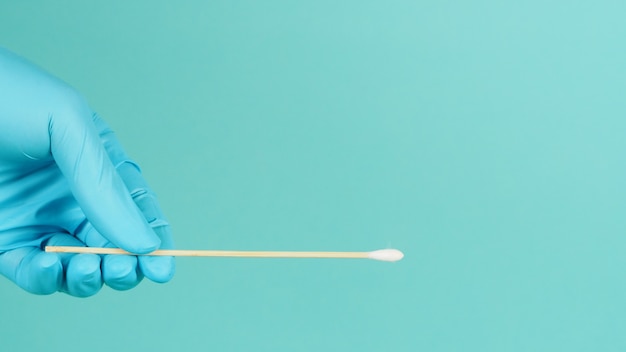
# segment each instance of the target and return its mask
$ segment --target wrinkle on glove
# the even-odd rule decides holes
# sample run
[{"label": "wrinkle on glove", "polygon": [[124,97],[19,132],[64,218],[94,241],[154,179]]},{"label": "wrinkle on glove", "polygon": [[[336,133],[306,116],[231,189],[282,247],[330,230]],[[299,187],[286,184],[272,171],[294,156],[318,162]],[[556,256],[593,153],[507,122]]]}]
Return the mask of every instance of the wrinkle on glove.
[{"label": "wrinkle on glove", "polygon": [[67,84],[6,49],[0,48],[0,165],[0,229],[0,273],[27,291],[36,294],[48,294],[60,291],[79,297],[91,296],[99,291],[103,284],[118,290],[132,289],[145,277],[156,282],[168,282],[174,274],[174,261],[172,257],[163,257],[107,256],[46,253],[41,250],[46,245],[98,246],[118,247],[135,254],[145,254],[157,249],[173,247],[171,229],[161,210],[153,191],[149,188],[136,163],[129,158],[110,128],[88,105],[83,97]]}]

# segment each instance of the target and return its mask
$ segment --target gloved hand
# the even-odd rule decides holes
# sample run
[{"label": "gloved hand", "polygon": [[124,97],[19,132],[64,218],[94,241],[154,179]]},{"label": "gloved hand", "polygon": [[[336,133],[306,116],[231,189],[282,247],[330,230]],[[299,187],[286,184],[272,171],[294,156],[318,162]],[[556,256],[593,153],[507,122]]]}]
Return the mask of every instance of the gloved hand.
[{"label": "gloved hand", "polygon": [[81,254],[59,254],[42,252],[43,246],[51,245],[119,247],[135,254],[144,254],[159,248],[173,248],[171,231],[152,192],[147,186],[136,164],[129,159],[112,132],[101,118],[91,110],[83,98],[71,87],[6,49],[0,48],[0,273],[27,291],[37,294],[50,294],[60,290],[74,296],[85,297],[97,293],[104,283],[117,290],[125,290],[136,286],[144,276],[156,282],[167,282],[174,274],[174,261],[172,257],[160,257]]}]

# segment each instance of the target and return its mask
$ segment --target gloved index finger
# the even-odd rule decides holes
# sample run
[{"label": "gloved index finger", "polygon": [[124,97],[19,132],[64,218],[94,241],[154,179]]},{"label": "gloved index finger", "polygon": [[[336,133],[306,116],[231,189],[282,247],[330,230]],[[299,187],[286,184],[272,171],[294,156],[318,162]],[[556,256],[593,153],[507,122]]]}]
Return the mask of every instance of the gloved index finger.
[{"label": "gloved index finger", "polygon": [[84,100],[74,91],[64,95],[63,103],[50,114],[49,130],[51,142],[51,152],[57,164],[67,180],[74,196],[90,222],[97,230],[113,244],[130,252],[140,254],[148,253],[160,247],[160,240],[133,201],[124,183],[116,171],[102,144],[92,120],[93,113]]}]

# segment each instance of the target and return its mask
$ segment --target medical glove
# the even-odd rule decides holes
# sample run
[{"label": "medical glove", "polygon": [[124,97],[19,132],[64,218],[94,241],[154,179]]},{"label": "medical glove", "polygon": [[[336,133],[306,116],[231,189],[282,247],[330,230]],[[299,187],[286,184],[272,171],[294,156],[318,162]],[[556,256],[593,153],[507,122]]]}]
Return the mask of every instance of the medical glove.
[{"label": "medical glove", "polygon": [[173,244],[170,226],[165,219],[153,193],[147,185],[138,167],[126,154],[110,128],[88,105],[83,97],[67,84],[11,52],[0,47],[0,273],[24,289],[35,294],[49,294],[60,291],[82,298],[97,293],[104,284],[118,290],[125,290],[136,286],[144,276],[156,282],[168,282],[174,274],[174,261],[172,257],[155,257],[126,255],[62,254],[43,252],[45,245],[118,247],[135,254],[144,254],[160,248],[172,248]]}]

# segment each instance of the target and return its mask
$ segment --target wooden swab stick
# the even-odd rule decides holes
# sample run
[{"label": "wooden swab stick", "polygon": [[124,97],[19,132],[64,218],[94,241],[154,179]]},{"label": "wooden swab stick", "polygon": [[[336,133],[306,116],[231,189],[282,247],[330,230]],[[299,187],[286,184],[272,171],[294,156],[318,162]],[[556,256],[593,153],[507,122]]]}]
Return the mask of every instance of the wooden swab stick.
[{"label": "wooden swab stick", "polygon": [[[368,252],[320,252],[298,251],[236,251],[214,250],[159,250],[143,255],[154,256],[183,256],[206,257],[237,257],[260,258],[336,258],[369,259],[393,262],[397,261],[403,258],[403,253],[395,249],[385,249]],[[45,246],[45,252],[68,253],[114,254],[133,255],[133,254],[118,248],[86,247],[60,246]]]}]

